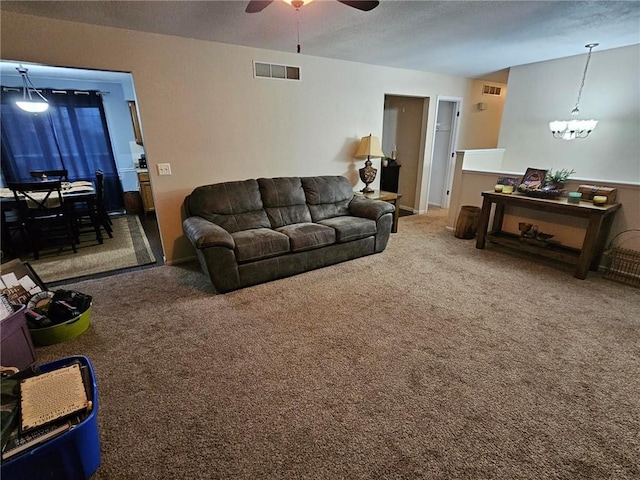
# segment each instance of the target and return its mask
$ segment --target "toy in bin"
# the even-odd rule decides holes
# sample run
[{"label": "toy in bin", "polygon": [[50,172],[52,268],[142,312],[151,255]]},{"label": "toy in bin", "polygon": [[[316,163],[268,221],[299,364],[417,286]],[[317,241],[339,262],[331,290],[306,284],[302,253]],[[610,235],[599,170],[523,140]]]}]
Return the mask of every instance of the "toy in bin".
[{"label": "toy in bin", "polygon": [[88,328],[90,320],[91,296],[76,291],[59,289],[55,291],[45,291],[35,294],[29,301],[26,313],[27,322],[34,344],[39,345],[49,345],[61,342],[78,336]]}]

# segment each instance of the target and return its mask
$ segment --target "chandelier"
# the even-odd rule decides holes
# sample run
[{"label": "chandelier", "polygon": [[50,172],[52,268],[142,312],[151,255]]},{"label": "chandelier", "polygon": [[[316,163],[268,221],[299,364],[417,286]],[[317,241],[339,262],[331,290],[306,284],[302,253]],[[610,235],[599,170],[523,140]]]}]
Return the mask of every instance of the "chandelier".
[{"label": "chandelier", "polygon": [[589,51],[578,94],[577,100],[574,108],[571,112],[571,119],[564,121],[555,121],[549,122],[549,126],[554,138],[558,139],[571,140],[578,138],[586,138],[595,128],[598,123],[598,120],[578,120],[577,117],[579,113],[579,105],[591,56],[592,49],[600,44],[596,43],[591,43],[584,46],[589,49]]}]

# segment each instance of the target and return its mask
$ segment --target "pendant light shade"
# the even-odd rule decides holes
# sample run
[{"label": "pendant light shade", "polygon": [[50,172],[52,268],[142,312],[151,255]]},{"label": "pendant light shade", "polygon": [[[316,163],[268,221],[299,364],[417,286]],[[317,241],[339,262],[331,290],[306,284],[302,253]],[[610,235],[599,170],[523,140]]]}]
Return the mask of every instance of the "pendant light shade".
[{"label": "pendant light shade", "polygon": [[[23,85],[23,99],[16,101],[16,105],[23,110],[30,113],[41,113],[45,111],[49,108],[49,104],[45,97],[36,89],[27,74],[28,69],[21,67],[16,68],[22,77]],[[33,95],[34,93],[38,96]]]}]

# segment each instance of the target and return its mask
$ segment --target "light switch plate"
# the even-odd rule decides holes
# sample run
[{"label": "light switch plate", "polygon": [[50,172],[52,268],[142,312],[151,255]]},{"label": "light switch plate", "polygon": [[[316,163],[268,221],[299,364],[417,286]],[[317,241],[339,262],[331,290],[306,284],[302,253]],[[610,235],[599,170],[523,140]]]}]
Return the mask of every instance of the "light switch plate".
[{"label": "light switch plate", "polygon": [[162,176],[165,175],[170,175],[172,174],[170,164],[166,163],[162,163],[164,164],[157,164],[158,171],[158,175]]}]

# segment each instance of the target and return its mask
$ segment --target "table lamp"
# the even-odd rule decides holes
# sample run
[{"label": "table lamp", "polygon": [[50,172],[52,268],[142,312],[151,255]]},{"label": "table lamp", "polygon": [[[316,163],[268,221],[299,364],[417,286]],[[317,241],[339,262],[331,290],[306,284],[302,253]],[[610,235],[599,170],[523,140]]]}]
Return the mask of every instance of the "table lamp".
[{"label": "table lamp", "polygon": [[375,191],[369,186],[375,179],[377,171],[372,165],[370,158],[381,158],[385,156],[380,147],[380,142],[378,137],[374,137],[371,135],[363,137],[355,154],[355,158],[366,158],[365,166],[359,170],[359,175],[362,182],[365,183],[365,187],[360,191],[363,193],[371,193]]}]

